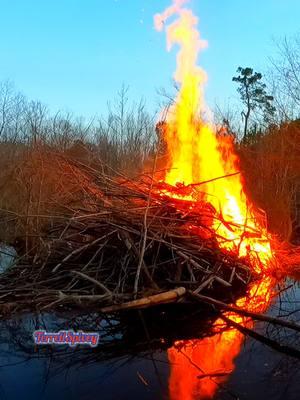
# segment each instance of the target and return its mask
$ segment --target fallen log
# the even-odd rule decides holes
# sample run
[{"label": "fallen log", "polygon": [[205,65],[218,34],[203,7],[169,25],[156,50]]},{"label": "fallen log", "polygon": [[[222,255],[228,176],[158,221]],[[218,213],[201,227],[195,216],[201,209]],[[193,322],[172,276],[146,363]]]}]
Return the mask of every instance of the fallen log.
[{"label": "fallen log", "polygon": [[186,294],[186,290],[184,287],[180,287],[173,290],[150,296],[127,302],[106,307],[100,309],[100,311],[104,313],[108,313],[132,309],[137,309],[150,307],[162,304],[170,303],[175,302]]}]

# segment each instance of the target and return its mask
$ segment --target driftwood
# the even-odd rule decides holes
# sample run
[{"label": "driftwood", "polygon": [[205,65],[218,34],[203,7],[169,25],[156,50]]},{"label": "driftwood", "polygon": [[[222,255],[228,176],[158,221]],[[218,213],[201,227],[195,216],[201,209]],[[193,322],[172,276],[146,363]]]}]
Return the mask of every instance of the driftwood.
[{"label": "driftwood", "polygon": [[186,291],[185,287],[180,287],[173,290],[150,296],[128,302],[122,304],[105,307],[99,310],[103,313],[109,313],[127,310],[132,309],[138,309],[150,307],[155,306],[162,304],[173,303],[177,301],[185,295]]}]

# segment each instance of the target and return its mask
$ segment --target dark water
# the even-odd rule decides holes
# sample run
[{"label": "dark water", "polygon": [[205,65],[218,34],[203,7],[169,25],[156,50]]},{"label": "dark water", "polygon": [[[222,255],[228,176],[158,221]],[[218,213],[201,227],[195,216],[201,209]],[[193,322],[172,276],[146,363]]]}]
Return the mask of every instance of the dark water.
[{"label": "dark water", "polygon": [[[168,350],[177,340],[186,339],[181,344],[187,343],[197,346],[207,336],[211,335],[210,325],[216,317],[205,309],[189,311],[189,315],[182,310],[161,309],[154,312],[129,314],[119,320],[106,321],[94,313],[87,315],[46,315],[28,315],[1,322],[0,369],[0,399],[99,399],[103,400],[120,399],[202,399],[204,394],[187,386],[185,391],[180,395],[170,391],[170,367]],[[286,355],[271,348],[252,338],[247,337],[243,342],[239,354],[235,359],[235,370],[217,387],[214,399],[271,399],[300,400],[300,361],[295,357]],[[99,346],[95,349],[80,347],[73,349],[67,347],[47,346],[40,347],[33,344],[32,332],[36,329],[58,330],[62,328],[100,332]],[[269,313],[275,316],[279,315],[296,321],[300,319],[300,290],[295,286],[282,293],[270,308]],[[255,330],[271,339],[291,347],[300,349],[300,334],[284,328],[279,328],[263,323],[255,324]],[[196,365],[188,366],[189,360],[185,360],[185,366],[173,365],[179,383],[184,383],[186,379],[195,382],[205,362],[204,357],[210,357],[213,364],[218,355],[213,352],[207,353],[199,351]],[[228,352],[227,361],[234,356]]]}]

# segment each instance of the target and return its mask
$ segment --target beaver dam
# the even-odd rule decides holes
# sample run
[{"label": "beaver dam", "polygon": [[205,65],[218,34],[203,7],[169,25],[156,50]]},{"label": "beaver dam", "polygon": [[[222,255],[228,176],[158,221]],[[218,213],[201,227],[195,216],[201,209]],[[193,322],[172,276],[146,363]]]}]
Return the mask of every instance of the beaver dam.
[{"label": "beaver dam", "polygon": [[[166,29],[169,48],[173,44],[179,45],[175,78],[179,87],[177,96],[173,103],[164,113],[163,121],[157,124],[158,142],[150,160],[153,169],[130,179],[116,171],[107,171],[107,167],[100,163],[96,169],[83,164],[40,143],[21,151],[19,162],[7,180],[12,193],[21,192],[19,199],[23,206],[23,213],[18,211],[18,204],[1,211],[3,225],[14,226],[20,233],[14,243],[22,249],[18,263],[0,276],[0,312],[4,315],[26,311],[46,311],[74,308],[94,308],[99,312],[108,313],[169,303],[205,303],[228,312],[223,318],[227,324],[250,329],[240,315],[260,319],[270,304],[277,285],[289,274],[297,272],[300,262],[299,249],[280,242],[268,229],[266,214],[256,207],[248,193],[236,151],[237,139],[225,129],[218,131],[206,117],[207,108],[203,97],[206,74],[197,65],[198,53],[205,45],[197,29],[197,19],[190,10],[183,8],[181,2],[154,17],[157,30]],[[298,326],[287,321],[274,321],[297,330]],[[177,18],[167,29],[165,24],[173,14]]]},{"label": "beaver dam", "polygon": [[[43,159],[43,165],[51,169],[50,163],[56,158],[55,166],[60,165],[69,181],[73,181],[77,188],[78,207],[72,204],[72,215],[64,218],[60,215],[52,216],[50,225],[46,221],[39,241],[38,250],[31,256],[29,265],[21,263],[1,278],[2,294],[1,302],[6,308],[11,307],[17,310],[27,308],[48,309],[68,305],[82,305],[86,303],[96,303],[98,308],[109,305],[120,305],[136,299],[131,306],[143,306],[158,302],[175,301],[185,294],[185,289],[197,293],[216,294],[217,298],[231,302],[236,293],[241,293],[251,281],[259,278],[252,270],[248,257],[239,258],[235,254],[220,249],[211,224],[218,217],[213,207],[204,201],[196,202],[172,198],[166,193],[172,189],[168,184],[156,183],[146,176],[134,181],[127,180],[123,178],[114,179],[52,154],[47,154]],[[173,188],[175,195],[185,190],[190,193],[200,191],[201,185],[190,188]],[[139,299],[147,297],[145,304]],[[218,239],[226,242],[226,237]]]},{"label": "beaver dam", "polygon": [[[37,217],[40,222],[39,235],[35,235],[30,247],[26,240],[27,250],[15,266],[0,277],[1,293],[0,305],[2,313],[38,310],[50,310],[74,307],[95,307],[98,311],[109,312],[132,308],[142,308],[163,303],[203,301],[222,308],[228,303],[234,303],[236,298],[245,296],[260,297],[266,308],[271,296],[271,289],[282,275],[286,259],[294,263],[292,250],[277,250],[277,257],[281,257],[280,269],[273,260],[267,261],[274,269],[267,269],[265,260],[249,247],[248,253],[240,255],[244,240],[254,243],[267,243],[261,232],[249,227],[226,221],[203,196],[201,188],[209,182],[186,186],[180,185],[172,186],[164,182],[156,182],[152,176],[143,175],[132,180],[119,176],[114,178],[50,151],[39,151],[29,155],[18,170],[22,180],[40,180],[39,165],[43,165],[44,171],[43,179],[50,188],[51,181],[60,182],[61,197],[48,195],[41,206],[45,211],[44,215],[17,216],[9,212],[5,213],[3,221],[7,223],[12,220],[22,222],[27,226],[30,218],[35,228]],[[243,229],[243,235],[237,248],[233,239],[221,235],[215,230],[216,225],[223,226],[231,233]],[[261,306],[258,300],[252,311]],[[228,176],[215,179],[222,182]],[[221,301],[214,304],[213,299]],[[34,177],[33,170],[37,171]]]}]

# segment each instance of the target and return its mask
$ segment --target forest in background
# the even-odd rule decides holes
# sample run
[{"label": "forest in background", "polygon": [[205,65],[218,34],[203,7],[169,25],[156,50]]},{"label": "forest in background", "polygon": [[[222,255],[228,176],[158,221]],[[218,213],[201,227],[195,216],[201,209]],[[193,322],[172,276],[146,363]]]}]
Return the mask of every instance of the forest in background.
[{"label": "forest in background", "polygon": [[[156,127],[157,117],[148,113],[146,102],[130,103],[127,88],[123,86],[113,103],[109,104],[106,117],[87,122],[68,113],[60,112],[52,115],[44,104],[38,101],[32,101],[16,91],[11,83],[3,82],[0,86],[0,184],[1,188],[0,205],[2,224],[0,231],[0,240],[13,244],[21,238],[26,237],[26,252],[40,239],[46,215],[56,217],[71,210],[77,185],[82,185],[82,178],[76,178],[64,169],[63,163],[51,162],[51,154],[56,153],[111,176],[133,176],[151,171],[154,158],[158,159],[157,167],[163,166],[165,154],[159,139],[159,133]],[[233,136],[241,164],[240,168],[245,178],[248,193],[256,204],[267,213],[268,228],[285,240],[298,241],[300,230],[300,119],[300,37],[282,40],[278,45],[278,59],[271,60],[269,72],[263,75],[248,67],[238,67],[231,84],[236,85],[240,102],[238,107],[229,105],[226,109],[216,106],[214,112],[218,134],[228,134]]]}]

